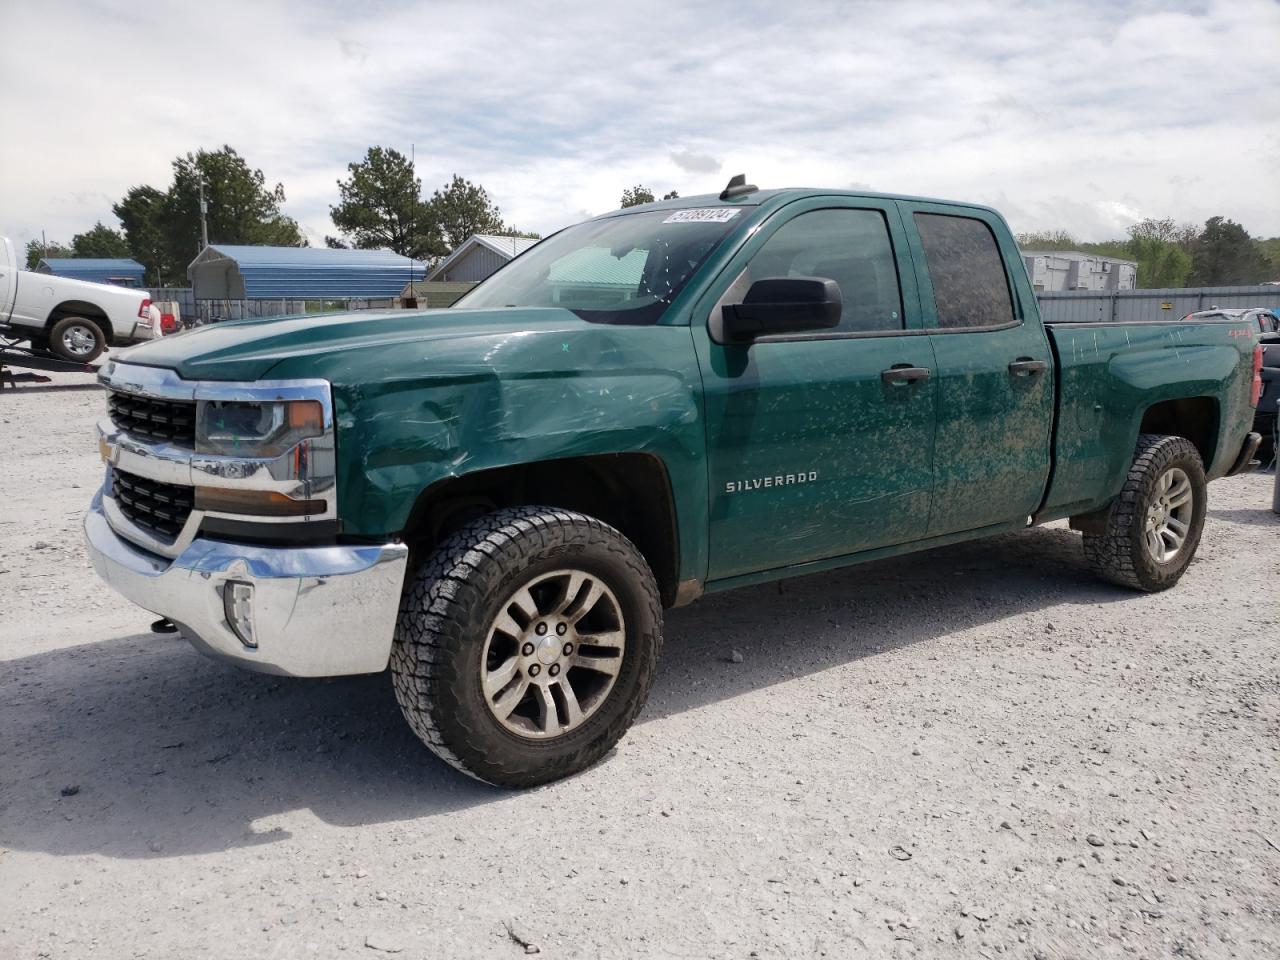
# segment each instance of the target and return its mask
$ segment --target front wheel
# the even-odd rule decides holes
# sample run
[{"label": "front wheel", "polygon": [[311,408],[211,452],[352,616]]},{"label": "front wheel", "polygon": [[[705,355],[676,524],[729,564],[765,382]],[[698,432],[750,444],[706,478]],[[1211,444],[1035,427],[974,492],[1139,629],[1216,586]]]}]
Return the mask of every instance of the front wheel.
[{"label": "front wheel", "polygon": [[1200,541],[1207,504],[1207,484],[1200,454],[1190,441],[1176,436],[1141,435],[1129,473],[1119,496],[1110,507],[1102,530],[1083,534],[1085,554],[1098,576],[1121,585],[1153,593],[1174,586],[1190,564]]},{"label": "front wheel", "polygon": [[402,602],[391,662],[396,698],[411,727],[433,752],[460,770],[480,780],[504,787],[527,787],[556,780],[592,765],[618,742],[646,702],[662,640],[661,604],[652,571],[635,546],[617,530],[587,515],[545,506],[502,509],[466,525],[439,547],[416,576]]},{"label": "front wheel", "polygon": [[51,331],[49,348],[53,354],[65,360],[88,363],[97,358],[106,348],[106,338],[100,326],[92,320],[79,317],[65,317],[55,323]]}]

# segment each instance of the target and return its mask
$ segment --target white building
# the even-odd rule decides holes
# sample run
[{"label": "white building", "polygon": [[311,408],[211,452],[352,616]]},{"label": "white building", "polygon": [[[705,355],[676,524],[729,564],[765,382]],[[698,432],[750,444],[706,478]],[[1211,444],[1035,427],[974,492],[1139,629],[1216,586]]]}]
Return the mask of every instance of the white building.
[{"label": "white building", "polygon": [[476,234],[467,238],[454,251],[431,270],[426,279],[430,282],[482,281],[502,266],[539,241],[535,238],[483,235]]},{"label": "white building", "polygon": [[1109,291],[1136,289],[1137,263],[1078,251],[1021,251],[1034,290],[1038,292],[1081,290]]}]

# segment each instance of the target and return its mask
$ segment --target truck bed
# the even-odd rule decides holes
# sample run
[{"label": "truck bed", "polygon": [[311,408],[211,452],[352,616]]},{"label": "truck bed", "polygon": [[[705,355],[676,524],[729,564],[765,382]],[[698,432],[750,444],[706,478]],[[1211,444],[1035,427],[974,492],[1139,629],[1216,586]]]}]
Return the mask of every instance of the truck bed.
[{"label": "truck bed", "polygon": [[1130,439],[1142,430],[1155,430],[1171,420],[1195,434],[1210,479],[1224,475],[1234,462],[1253,416],[1249,403],[1250,365],[1240,359],[1252,355],[1255,339],[1249,325],[1223,320],[1199,322],[1067,322],[1046,324],[1057,367],[1053,469],[1047,495],[1037,519],[1046,520],[1092,511],[1106,504],[1120,492],[1131,458]]}]

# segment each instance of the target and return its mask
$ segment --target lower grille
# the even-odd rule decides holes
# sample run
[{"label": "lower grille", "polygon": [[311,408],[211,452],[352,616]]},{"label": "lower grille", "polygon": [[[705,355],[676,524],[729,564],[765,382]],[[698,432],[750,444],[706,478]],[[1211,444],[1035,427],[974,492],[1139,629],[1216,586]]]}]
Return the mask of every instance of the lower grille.
[{"label": "lower grille", "polygon": [[157,399],[113,390],[108,392],[107,402],[110,419],[116,427],[129,434],[152,440],[159,440],[189,447],[194,447],[196,403],[191,401]]},{"label": "lower grille", "polygon": [[194,488],[190,486],[170,484],[144,478],[116,469],[113,473],[113,495],[122,513],[133,523],[170,542],[175,540],[185,524],[194,506]]}]

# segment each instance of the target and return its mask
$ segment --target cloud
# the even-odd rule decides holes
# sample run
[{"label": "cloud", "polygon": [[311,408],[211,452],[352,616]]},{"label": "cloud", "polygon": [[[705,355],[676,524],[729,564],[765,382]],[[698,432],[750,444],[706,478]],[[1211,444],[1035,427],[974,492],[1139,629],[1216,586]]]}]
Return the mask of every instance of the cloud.
[{"label": "cloud", "polygon": [[[458,173],[487,187],[510,221],[544,233],[617,204],[622,188],[638,183],[687,196],[721,190],[726,169],[762,186],[872,184],[879,190],[989,202],[1003,210],[1018,231],[1066,227],[1085,240],[1115,236],[1132,214],[1198,221],[1222,213],[1259,235],[1280,235],[1280,195],[1274,174],[1280,129],[1273,88],[1256,70],[1194,66],[1271,62],[1280,8],[1269,0],[1214,0],[1188,5],[1084,0],[1070,15],[1080,30],[1062,30],[1061,9],[1036,2],[814,2],[786,5],[721,1],[639,5],[477,4],[461,1],[350,6],[336,1],[173,5],[154,0],[102,0],[96,3],[8,4],[0,37],[0,110],[10,134],[0,138],[0,233],[65,240],[101,219],[111,223],[110,202],[136,183],[169,184],[173,156],[228,142],[287,191],[286,209],[316,243],[334,230],[327,215],[346,167],[374,143],[414,150],[428,192]],[[101,70],[103,51],[137,50],[140,37],[185,37],[181,58],[159,53],[133,65]],[[60,54],[54,70],[40,38],[56,35]]]},{"label": "cloud", "polygon": [[687,150],[673,151],[670,155],[671,161],[682,170],[692,173],[717,173],[723,165],[712,156]]},{"label": "cloud", "polygon": [[356,62],[363,66],[367,62],[370,51],[363,43],[349,39],[339,38],[338,42],[340,51],[343,56]]}]

